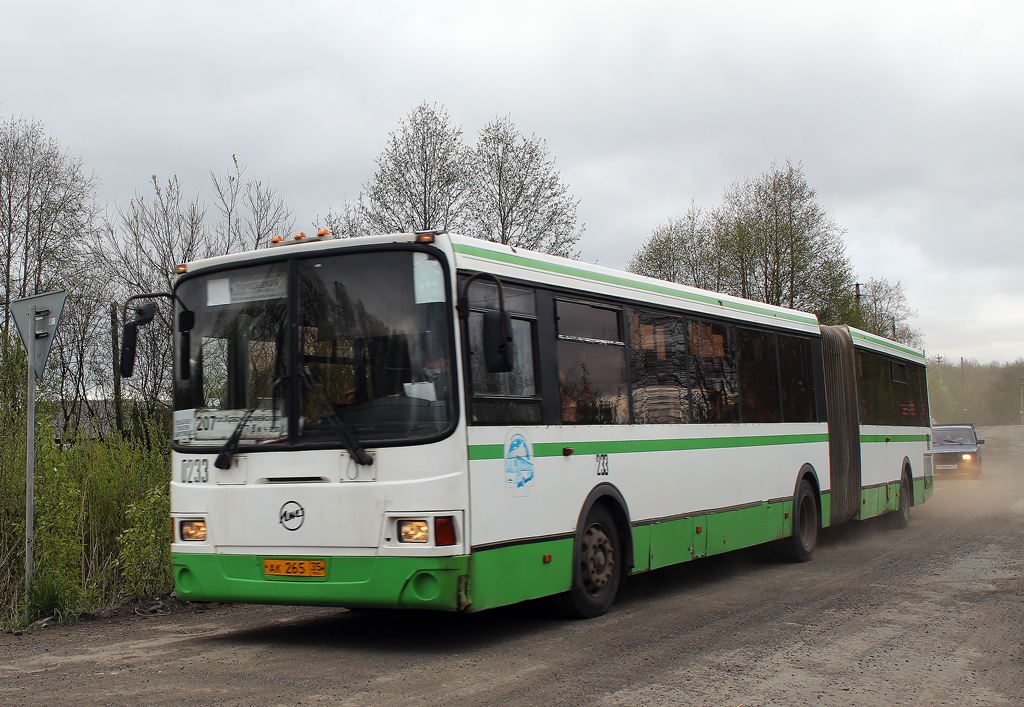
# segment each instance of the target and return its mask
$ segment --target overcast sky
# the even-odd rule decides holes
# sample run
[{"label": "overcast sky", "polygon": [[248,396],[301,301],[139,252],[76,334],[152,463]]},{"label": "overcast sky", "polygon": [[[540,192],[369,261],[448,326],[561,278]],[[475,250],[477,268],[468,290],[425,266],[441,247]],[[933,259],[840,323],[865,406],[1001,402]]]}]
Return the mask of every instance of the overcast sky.
[{"label": "overcast sky", "polygon": [[1024,356],[1024,2],[741,3],[735,2],[256,2],[5,2],[0,20],[0,119],[33,118],[97,174],[102,204],[111,211],[149,188],[150,176],[181,178],[188,193],[208,193],[209,171],[226,171],[233,154],[288,201],[300,230],[357,196],[376,168],[374,162],[401,118],[423,100],[444,107],[470,143],[490,119],[508,114],[521,132],[543,138],[579,205],[581,259],[623,269],[654,228],[696,204],[715,207],[730,183],[762,174],[774,163],[799,162],[823,209],[847,230],[846,245],[860,282],[874,276],[902,282],[929,355],[1008,361]]}]

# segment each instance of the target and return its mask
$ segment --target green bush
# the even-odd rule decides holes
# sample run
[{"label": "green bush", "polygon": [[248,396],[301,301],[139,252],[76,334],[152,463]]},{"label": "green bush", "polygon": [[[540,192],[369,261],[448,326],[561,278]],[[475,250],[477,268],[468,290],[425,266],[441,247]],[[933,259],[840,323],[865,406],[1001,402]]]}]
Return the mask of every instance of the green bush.
[{"label": "green bush", "polygon": [[103,440],[82,436],[58,443],[45,415],[40,416],[36,432],[34,585],[26,602],[25,593],[24,558],[25,536],[25,417],[0,431],[0,559],[0,625],[11,625],[52,615],[62,616],[92,610],[137,597],[168,592],[171,588],[168,482],[170,449],[169,436],[160,423],[153,420],[129,435],[114,434]]},{"label": "green bush", "polygon": [[66,619],[72,610],[72,597],[67,584],[60,578],[47,573],[35,577],[28,596],[27,621],[30,623],[43,618],[51,617],[61,620]]},{"label": "green bush", "polygon": [[144,498],[130,505],[128,511],[128,526],[119,537],[120,553],[117,563],[121,576],[121,590],[133,596],[158,594],[166,590],[172,583],[169,533],[169,492],[165,484],[150,489]]}]

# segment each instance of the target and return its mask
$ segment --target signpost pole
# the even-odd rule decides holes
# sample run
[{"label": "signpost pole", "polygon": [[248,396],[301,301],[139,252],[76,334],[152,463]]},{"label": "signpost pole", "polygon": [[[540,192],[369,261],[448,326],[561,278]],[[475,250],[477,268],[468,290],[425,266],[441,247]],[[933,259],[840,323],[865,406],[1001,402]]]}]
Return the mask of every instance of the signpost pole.
[{"label": "signpost pole", "polygon": [[[26,600],[30,596],[33,577],[34,562],[34,491],[35,437],[35,396],[36,390],[35,357],[36,339],[34,330],[27,338],[28,349],[27,368],[27,437],[26,460],[26,531],[25,562]],[[29,311],[29,322],[35,323],[37,308],[33,305]]]},{"label": "signpost pole", "polygon": [[54,339],[57,326],[62,313],[66,297],[65,291],[56,291],[11,301],[10,311],[27,353],[27,423],[26,446],[26,514],[25,537],[25,573],[26,603],[31,594],[34,569],[34,479],[35,457],[35,405],[38,379],[42,376]]}]

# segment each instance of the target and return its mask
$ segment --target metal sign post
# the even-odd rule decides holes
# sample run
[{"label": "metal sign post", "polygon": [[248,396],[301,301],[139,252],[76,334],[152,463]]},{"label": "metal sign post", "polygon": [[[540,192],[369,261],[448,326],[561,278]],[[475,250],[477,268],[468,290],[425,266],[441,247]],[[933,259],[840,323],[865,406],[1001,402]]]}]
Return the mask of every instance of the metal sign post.
[{"label": "metal sign post", "polygon": [[[25,544],[26,580],[26,597],[31,589],[34,567],[34,477],[35,455],[35,396],[36,392],[35,367],[36,340],[33,335],[26,340],[27,356],[27,403],[26,470],[26,540]],[[30,311],[30,321],[34,321],[36,317],[36,306],[31,306]]]},{"label": "metal sign post", "polygon": [[26,597],[31,589],[34,567],[34,477],[35,455],[35,400],[37,383],[41,379],[52,345],[56,328],[63,310],[66,294],[63,290],[14,301],[10,305],[15,324],[27,352],[27,432],[26,455],[26,542],[25,547]]}]

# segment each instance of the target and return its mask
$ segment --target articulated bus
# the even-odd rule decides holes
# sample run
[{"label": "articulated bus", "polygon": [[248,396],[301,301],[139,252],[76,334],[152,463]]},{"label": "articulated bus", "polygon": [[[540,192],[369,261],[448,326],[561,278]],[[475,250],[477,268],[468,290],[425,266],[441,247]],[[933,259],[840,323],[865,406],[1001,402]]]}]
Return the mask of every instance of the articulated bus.
[{"label": "articulated bus", "polygon": [[[173,574],[180,600],[478,611],[556,594],[577,617],[606,613],[627,575],[768,542],[793,561],[810,560],[821,528],[889,513],[893,526],[906,527],[912,506],[926,501],[933,488],[924,354],[853,328],[820,326],[814,315],[444,232],[288,240],[275,247],[180,265],[172,296],[176,313],[171,501]],[[146,302],[126,326],[121,370],[130,374],[136,328],[152,316],[155,302]]]}]

